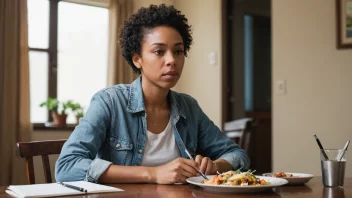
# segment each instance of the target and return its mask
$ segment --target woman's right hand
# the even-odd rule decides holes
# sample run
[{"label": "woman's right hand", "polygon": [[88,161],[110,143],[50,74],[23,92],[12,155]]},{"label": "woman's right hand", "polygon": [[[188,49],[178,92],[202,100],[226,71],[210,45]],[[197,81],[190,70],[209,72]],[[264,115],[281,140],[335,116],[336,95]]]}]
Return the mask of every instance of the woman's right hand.
[{"label": "woman's right hand", "polygon": [[188,159],[182,158],[178,158],[166,164],[151,168],[153,169],[152,174],[152,178],[155,183],[162,184],[172,184],[180,182],[182,183],[186,183],[186,179],[197,175],[197,171],[195,170],[199,170],[199,165],[195,161]]}]

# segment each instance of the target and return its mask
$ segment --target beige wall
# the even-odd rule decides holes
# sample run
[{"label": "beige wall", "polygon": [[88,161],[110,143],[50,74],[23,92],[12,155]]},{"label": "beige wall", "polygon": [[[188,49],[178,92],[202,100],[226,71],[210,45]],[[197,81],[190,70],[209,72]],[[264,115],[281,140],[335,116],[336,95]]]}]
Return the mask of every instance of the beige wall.
[{"label": "beige wall", "polygon": [[134,9],[132,10],[136,11],[140,8],[143,7],[147,7],[152,4],[159,5],[159,4],[174,5],[175,1],[176,0],[133,0],[133,7]]},{"label": "beige wall", "polygon": [[[336,50],[335,1],[307,0],[290,1],[272,0],[273,53],[273,84],[277,80],[287,80],[287,94],[282,96],[273,95],[273,167],[275,171],[306,172],[321,175],[318,147],[312,135],[316,133],[325,148],[342,148],[348,139],[351,139],[352,129],[351,119],[352,105],[352,50]],[[351,150],[348,155],[347,175],[352,176],[352,156]]]},{"label": "beige wall", "polygon": [[[203,110],[213,122],[221,128],[221,102],[222,98],[221,93],[221,17],[221,1],[213,0],[176,0],[175,5],[188,19],[189,24],[192,25],[193,35],[193,44],[185,64],[182,76],[175,89],[175,90],[186,93],[194,97],[199,103]],[[216,65],[210,65],[208,57],[210,52],[216,52]]]}]

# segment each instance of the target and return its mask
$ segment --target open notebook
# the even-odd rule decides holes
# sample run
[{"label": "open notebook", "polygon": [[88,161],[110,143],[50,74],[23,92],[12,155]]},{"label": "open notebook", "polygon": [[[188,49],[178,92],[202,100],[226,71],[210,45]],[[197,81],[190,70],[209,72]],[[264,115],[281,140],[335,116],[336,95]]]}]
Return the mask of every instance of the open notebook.
[{"label": "open notebook", "polygon": [[123,190],[118,188],[97,184],[84,181],[77,181],[73,182],[65,182],[63,183],[76,186],[87,190],[87,192],[84,192],[66,187],[58,183],[41,184],[25,185],[11,185],[7,188],[6,193],[10,194],[10,195],[23,198],[32,197],[49,197],[69,195],[87,194],[98,193],[114,192],[123,191]]}]

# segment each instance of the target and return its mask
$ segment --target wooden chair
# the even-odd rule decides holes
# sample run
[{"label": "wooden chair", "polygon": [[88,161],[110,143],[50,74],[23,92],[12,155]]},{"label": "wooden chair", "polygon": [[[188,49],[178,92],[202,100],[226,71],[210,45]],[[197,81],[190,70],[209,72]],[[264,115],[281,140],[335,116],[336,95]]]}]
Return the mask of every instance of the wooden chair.
[{"label": "wooden chair", "polygon": [[49,158],[48,155],[55,154],[60,154],[62,148],[64,143],[67,141],[65,140],[47,140],[45,141],[20,142],[17,143],[17,155],[20,157],[25,158],[26,162],[26,166],[27,178],[29,184],[35,184],[35,179],[33,159],[34,156],[41,156],[44,170],[44,174],[46,183],[52,183],[51,171],[49,162]]},{"label": "wooden chair", "polygon": [[255,119],[253,118],[241,118],[243,119],[233,120],[235,121],[226,122],[224,125],[224,131],[228,137],[232,139],[234,141],[239,144],[239,146],[247,152],[249,152],[250,142],[251,138],[251,134],[254,132],[256,124],[255,123]]}]

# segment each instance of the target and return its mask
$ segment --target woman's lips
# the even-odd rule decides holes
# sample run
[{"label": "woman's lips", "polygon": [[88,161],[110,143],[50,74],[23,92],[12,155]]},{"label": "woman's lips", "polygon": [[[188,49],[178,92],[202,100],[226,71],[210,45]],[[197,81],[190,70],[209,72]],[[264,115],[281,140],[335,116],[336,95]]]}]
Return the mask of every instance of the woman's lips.
[{"label": "woman's lips", "polygon": [[170,71],[164,74],[162,75],[177,75],[179,74],[175,71]]},{"label": "woman's lips", "polygon": [[167,79],[171,79],[170,80],[178,78],[178,73],[176,72],[168,72],[164,74],[163,73],[163,77]]}]

